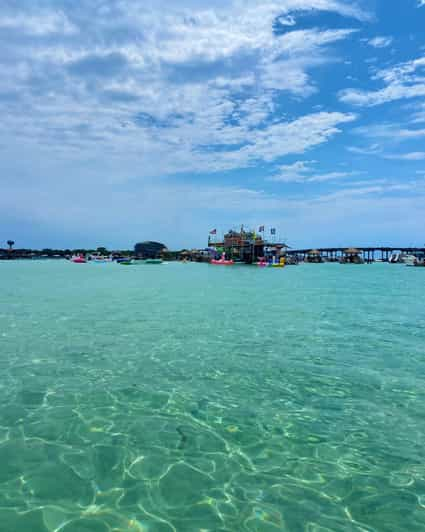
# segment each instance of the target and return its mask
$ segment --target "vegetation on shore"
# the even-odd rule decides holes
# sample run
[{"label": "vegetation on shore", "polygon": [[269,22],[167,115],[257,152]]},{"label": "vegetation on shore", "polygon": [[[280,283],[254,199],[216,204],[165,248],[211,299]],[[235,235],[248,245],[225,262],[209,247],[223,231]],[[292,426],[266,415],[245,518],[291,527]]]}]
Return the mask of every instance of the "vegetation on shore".
[{"label": "vegetation on shore", "polygon": [[[21,259],[64,259],[79,255],[88,256],[100,256],[117,258],[120,257],[135,257],[137,254],[134,249],[128,249],[110,250],[103,246],[95,248],[78,248],[72,249],[68,248],[64,249],[48,248],[39,249],[21,248],[12,248],[16,243],[12,240],[7,241],[8,248],[0,248],[0,260]],[[190,251],[185,249],[173,251],[165,249],[160,253],[160,257],[165,260],[180,260],[183,256],[196,255],[196,250]]]}]

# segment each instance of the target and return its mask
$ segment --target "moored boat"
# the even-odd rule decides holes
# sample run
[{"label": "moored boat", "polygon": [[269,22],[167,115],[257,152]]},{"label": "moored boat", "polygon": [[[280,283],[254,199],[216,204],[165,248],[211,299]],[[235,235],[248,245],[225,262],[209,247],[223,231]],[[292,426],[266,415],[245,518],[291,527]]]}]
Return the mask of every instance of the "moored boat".
[{"label": "moored boat", "polygon": [[112,261],[112,259],[103,257],[92,257],[90,260],[90,262],[94,264],[98,264],[111,263]]},{"label": "moored boat", "polygon": [[145,264],[162,264],[163,262],[163,260],[161,259],[156,259],[150,258],[152,259],[146,259],[142,261]]},{"label": "moored boat", "polygon": [[75,256],[70,259],[71,261],[71,262],[79,264],[86,263],[87,261],[85,257],[81,255],[79,256]]},{"label": "moored boat", "polygon": [[399,261],[408,266],[414,266],[417,264],[418,260],[416,256],[412,254],[402,254]]},{"label": "moored boat", "polygon": [[219,265],[230,266],[234,265],[234,261],[230,259],[231,260],[227,260],[225,257],[225,253],[222,253],[222,255],[220,259],[213,259],[211,260],[211,264],[215,265]]},{"label": "moored boat", "polygon": [[160,259],[156,259],[150,258],[152,259],[134,259],[122,260],[118,263],[124,265],[136,265],[155,264],[162,264],[164,260]]}]

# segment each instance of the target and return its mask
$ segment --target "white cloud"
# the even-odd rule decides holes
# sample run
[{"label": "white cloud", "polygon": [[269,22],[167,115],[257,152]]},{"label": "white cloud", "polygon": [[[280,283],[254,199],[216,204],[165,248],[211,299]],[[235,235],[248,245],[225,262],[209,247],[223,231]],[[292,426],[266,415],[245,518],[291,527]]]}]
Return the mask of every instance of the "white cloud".
[{"label": "white cloud", "polygon": [[41,36],[53,34],[71,35],[78,32],[77,27],[71,23],[69,19],[63,12],[57,11],[50,11],[31,15],[23,13],[15,13],[12,15],[0,15],[0,29],[5,30],[13,30],[36,36]]},{"label": "white cloud", "polygon": [[339,97],[342,102],[362,106],[374,106],[398,100],[425,96],[425,77],[416,74],[420,71],[425,68],[425,55],[415,60],[399,64],[394,67],[378,71],[373,80],[384,82],[386,86],[381,89],[371,91],[367,91],[355,89],[347,89],[340,92]]},{"label": "white cloud", "polygon": [[352,199],[354,200],[362,196],[368,196],[372,197],[377,195],[385,197],[389,194],[398,193],[410,193],[418,191],[425,192],[423,184],[415,180],[410,181],[403,183],[392,183],[385,180],[376,180],[375,182],[371,180],[370,182],[365,181],[359,186],[353,187],[351,183],[349,187],[337,191],[320,195],[309,200],[312,203],[332,203],[340,199]]},{"label": "white cloud", "polygon": [[[101,233],[117,244],[139,240],[142,235],[163,240],[171,246],[205,244],[201,236],[219,219],[224,228],[236,221],[270,217],[297,240],[335,240],[343,230],[344,238],[379,227],[378,233],[402,234],[400,218],[419,235],[424,199],[424,191],[407,182],[403,190],[390,183],[345,180],[352,172],[316,171],[312,160],[280,167],[279,174],[304,183],[326,181],[338,183],[338,197],[325,194],[289,199],[244,186],[210,185],[207,180],[186,176],[190,172],[210,172],[280,162],[280,156],[303,153],[330,140],[356,118],[349,112],[330,112],[327,102],[320,113],[314,108],[299,105],[299,101],[318,90],[313,77],[313,69],[344,58],[338,58],[333,45],[353,36],[351,21],[341,24],[343,29],[299,28],[297,16],[302,10],[328,10],[364,21],[370,17],[351,1],[328,0],[184,0],[147,0],[143,2],[112,0],[108,2],[45,0],[38,2],[5,2],[8,6],[20,4],[19,10],[2,7],[0,26],[7,38],[7,47],[0,54],[0,107],[2,126],[0,133],[0,155],[2,162],[1,222],[4,226],[5,212],[37,228],[39,224],[60,227],[60,245],[66,244],[62,234],[82,235],[92,241]],[[385,76],[374,80],[395,93],[420,86],[419,63],[413,69],[396,73],[397,82]],[[281,36],[272,32],[276,16],[285,26]],[[61,208],[66,196],[68,209]]]},{"label": "white cloud", "polygon": [[334,181],[351,176],[354,173],[350,172],[331,172],[323,174],[321,174],[312,176],[306,180],[310,183],[317,182],[315,183],[323,182]]},{"label": "white cloud", "polygon": [[422,7],[425,6],[425,0],[418,0],[418,7]]},{"label": "white cloud", "polygon": [[322,47],[337,41],[345,39],[355,32],[351,29],[337,30],[314,30],[298,30],[287,33],[279,38],[270,54],[263,58],[260,76],[262,84],[269,89],[286,90],[302,96],[307,96],[316,91],[309,78],[308,71],[315,66],[325,63],[328,59],[324,57]]},{"label": "white cloud", "polygon": [[[329,10],[361,19],[367,17],[358,7],[334,0],[300,0],[229,2],[217,0],[205,7],[205,3],[192,0],[172,4],[160,1],[141,4],[116,0],[102,6],[84,2],[84,9],[62,13],[79,35],[36,41],[30,46],[14,41],[14,63],[0,61],[0,105],[4,127],[0,142],[26,145],[29,152],[54,150],[57,159],[107,157],[113,169],[121,166],[120,177],[137,167],[143,176],[163,175],[189,171],[217,171],[249,166],[258,161],[269,162],[291,153],[301,153],[328,140],[340,131],[341,125],[355,119],[353,114],[327,112],[306,114],[289,119],[285,115],[287,109],[275,105],[284,93],[305,98],[316,89],[310,78],[310,69],[330,61],[328,46],[350,36],[354,30],[346,29],[323,30],[316,29],[289,31],[279,36],[273,33],[273,23],[278,16],[291,17],[294,11],[305,9]],[[43,27],[58,28],[57,10],[36,15],[51,21]],[[19,94],[19,100],[2,102],[1,95],[12,92]],[[16,28],[24,23],[21,15]]]},{"label": "white cloud", "polygon": [[425,102],[417,104],[414,107],[415,111],[412,116],[412,123],[425,123]]},{"label": "white cloud", "polygon": [[290,165],[282,165],[277,169],[279,170],[278,174],[269,178],[269,181],[288,183],[292,182],[299,183],[317,183],[331,181],[335,181],[353,175],[353,172],[332,172],[317,174],[312,166],[316,161],[298,161]]},{"label": "white cloud", "polygon": [[370,155],[378,155],[382,153],[382,147],[377,143],[367,147],[363,147],[351,146],[347,147],[347,150],[352,153],[369,156]]},{"label": "white cloud", "polygon": [[413,141],[425,137],[425,129],[412,129],[404,127],[398,123],[384,123],[382,124],[370,124],[366,126],[357,127],[351,130],[354,133],[359,135],[367,140],[375,140],[379,141],[365,147],[351,146],[346,149],[350,152],[362,155],[379,156],[386,159],[403,160],[421,160],[421,152],[412,152],[405,154],[399,154],[395,153],[395,149],[403,142]]},{"label": "white cloud", "polygon": [[[355,120],[356,116],[352,114],[319,112],[301,117],[291,122],[282,122],[273,124],[262,130],[257,131],[250,143],[236,152],[237,159],[242,160],[254,160],[260,158],[265,161],[272,162],[277,158],[290,154],[303,153],[313,146],[319,145],[325,142],[331,137],[341,131],[338,126],[351,121]],[[233,154],[228,154],[231,161],[233,158]]]},{"label": "white cloud", "polygon": [[425,160],[425,152],[424,152],[418,151],[420,152],[413,152],[401,154],[386,154],[384,157],[387,159],[397,160],[414,161],[420,161]]},{"label": "white cloud", "polygon": [[387,47],[391,45],[393,41],[393,37],[383,36],[377,36],[373,38],[366,41],[371,46],[375,48],[383,48]]},{"label": "white cloud", "polygon": [[397,124],[386,123],[384,124],[370,124],[367,126],[358,127],[352,130],[353,133],[356,133],[369,138],[379,138],[389,140],[396,143],[402,141],[411,139],[420,138],[425,136],[425,129],[411,129],[405,128]]},{"label": "white cloud", "polygon": [[[191,242],[189,226],[199,236],[200,226],[192,220],[208,220],[207,210],[227,224],[234,212],[239,219],[270,211],[278,214],[288,206],[288,201],[244,186],[207,186],[206,181],[218,181],[224,176],[188,177],[189,173],[208,173],[276,163],[283,156],[303,153],[330,140],[357,117],[351,113],[333,111],[327,105],[318,110],[298,103],[316,90],[312,70],[339,60],[333,45],[353,36],[352,19],[341,23],[341,27],[300,29],[295,23],[299,11],[323,10],[364,21],[369,16],[352,2],[335,0],[186,0],[147,0],[143,2],[112,0],[107,2],[47,0],[38,2],[8,2],[8,10],[2,4],[0,25],[7,37],[7,45],[0,53],[0,109],[3,126],[0,131],[0,155],[2,162],[1,222],[4,226],[5,213],[28,221],[28,226],[56,226],[75,235],[109,232],[114,241],[138,239],[142,233],[160,239],[173,227],[182,239]],[[309,173],[309,179],[338,179],[338,172]],[[277,16],[286,24],[283,32],[275,32]],[[59,209],[62,197],[67,197],[70,209]],[[129,216],[129,212],[144,212],[142,217]],[[245,179],[241,174],[232,176],[236,182]]]},{"label": "white cloud", "polygon": [[293,16],[289,15],[284,15],[277,17],[277,21],[280,25],[285,26],[293,26],[296,24],[296,20]]}]

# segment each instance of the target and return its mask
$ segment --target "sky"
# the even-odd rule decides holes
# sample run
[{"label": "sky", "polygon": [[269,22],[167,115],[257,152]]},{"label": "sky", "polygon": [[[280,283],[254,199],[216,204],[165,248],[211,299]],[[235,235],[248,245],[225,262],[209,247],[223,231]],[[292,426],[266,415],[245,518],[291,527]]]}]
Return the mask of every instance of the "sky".
[{"label": "sky", "polygon": [[216,228],[219,234],[238,226],[276,228],[277,235],[294,247],[390,245],[425,245],[425,0],[186,0],[1,0],[0,11],[0,248],[11,238],[18,247],[88,247],[131,248],[136,241],[158,240],[173,248],[206,246],[209,231]]}]

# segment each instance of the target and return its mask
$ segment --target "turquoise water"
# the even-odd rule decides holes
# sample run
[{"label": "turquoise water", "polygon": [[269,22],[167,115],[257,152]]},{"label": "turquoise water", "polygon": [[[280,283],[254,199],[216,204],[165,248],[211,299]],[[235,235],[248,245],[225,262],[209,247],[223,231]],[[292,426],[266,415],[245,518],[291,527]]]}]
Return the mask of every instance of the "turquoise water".
[{"label": "turquoise water", "polygon": [[78,265],[65,262],[0,262],[0,532],[213,531],[424,531],[425,522],[425,269],[383,264],[358,266],[326,264],[270,269],[169,263],[160,266]]}]

